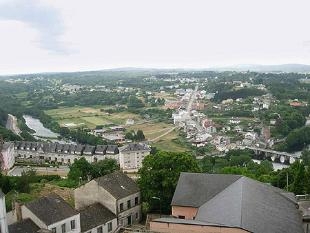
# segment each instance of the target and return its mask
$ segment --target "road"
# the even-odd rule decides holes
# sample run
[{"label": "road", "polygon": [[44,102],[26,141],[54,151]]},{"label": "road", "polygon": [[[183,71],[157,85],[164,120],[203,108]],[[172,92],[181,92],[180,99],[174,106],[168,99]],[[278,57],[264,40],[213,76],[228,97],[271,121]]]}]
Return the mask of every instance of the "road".
[{"label": "road", "polygon": [[195,87],[195,88],[190,97],[190,99],[188,103],[187,109],[186,109],[188,113],[189,113],[192,107],[192,105],[195,99],[196,99],[196,95],[198,90],[198,83]]},{"label": "road", "polygon": [[21,173],[24,171],[28,171],[31,169],[35,170],[38,174],[43,175],[54,175],[67,176],[69,169],[67,166],[60,166],[59,168],[49,167],[39,167],[21,166],[17,166],[8,172],[9,177],[10,176],[21,176]]},{"label": "road", "polygon": [[8,114],[8,120],[7,118],[6,128],[12,131],[14,134],[19,135],[20,135],[21,131],[18,127],[17,123],[17,119],[14,115]]}]

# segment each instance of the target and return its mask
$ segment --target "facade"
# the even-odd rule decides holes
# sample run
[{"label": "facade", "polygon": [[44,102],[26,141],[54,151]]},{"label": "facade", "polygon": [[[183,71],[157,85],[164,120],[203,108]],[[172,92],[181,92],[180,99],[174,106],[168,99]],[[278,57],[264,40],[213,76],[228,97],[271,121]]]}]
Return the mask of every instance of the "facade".
[{"label": "facade", "polygon": [[5,196],[0,188],[0,232],[3,233],[8,233],[8,229],[6,213]]},{"label": "facade", "polygon": [[80,214],[60,197],[55,194],[50,194],[50,195],[43,197],[29,203],[27,203],[21,207],[21,214],[23,219],[30,219],[40,228],[49,230],[53,233],[81,233],[80,220]]},{"label": "facade", "polygon": [[16,160],[32,160],[35,162],[42,163],[46,161],[59,163],[64,164],[72,164],[75,160],[83,157],[90,163],[99,161],[107,158],[111,158],[115,159],[119,163],[118,155],[119,151],[117,145],[99,145],[95,146],[85,145],[62,144],[56,143],[25,142],[15,142],[14,146],[15,150],[14,153]]},{"label": "facade", "polygon": [[9,142],[4,142],[6,143],[2,144],[2,148],[0,152],[1,169],[5,171],[7,171],[13,167],[15,162],[14,149],[14,144]]},{"label": "facade", "polygon": [[126,175],[121,172],[115,172],[93,180],[82,186],[74,190],[75,202],[75,207],[79,210],[83,209],[91,205],[98,203],[105,207],[114,214],[117,218],[117,222],[118,226],[127,226],[140,221],[141,217],[141,200],[140,191],[136,183],[130,178]]},{"label": "facade", "polygon": [[125,171],[136,171],[140,168],[142,167],[142,162],[145,157],[145,156],[149,155],[151,150],[149,146],[147,144],[141,143],[130,143],[120,149],[119,158],[120,167]]},{"label": "facade", "polygon": [[181,173],[172,201],[172,217],[168,218],[160,218],[155,220],[150,223],[151,231],[158,232],[176,232],[180,233],[191,232],[200,232],[211,233],[215,232],[228,233],[243,233],[247,232],[264,233],[303,233],[303,228],[301,215],[298,209],[298,205],[294,194],[251,179],[243,176],[235,175],[212,174],[200,173]]}]

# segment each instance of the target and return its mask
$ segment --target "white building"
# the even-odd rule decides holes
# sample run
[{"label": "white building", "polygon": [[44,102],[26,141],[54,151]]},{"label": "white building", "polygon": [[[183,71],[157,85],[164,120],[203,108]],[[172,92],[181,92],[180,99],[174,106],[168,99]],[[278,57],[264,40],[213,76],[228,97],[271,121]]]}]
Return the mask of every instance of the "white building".
[{"label": "white building", "polygon": [[28,203],[22,206],[22,218],[25,219],[30,218],[40,229],[47,229],[54,233],[81,233],[80,220],[80,213],[73,208],[60,197],[55,194],[51,194],[40,198],[34,201]]},{"label": "white building", "polygon": [[[116,172],[97,178],[74,190],[75,207],[80,210],[81,210],[97,203],[107,208],[111,212],[108,218],[104,221],[111,222],[113,232],[117,232],[118,227],[125,227],[139,222],[141,218],[141,197],[138,185],[129,177],[121,172],[117,171]],[[115,220],[117,217],[117,223]]]},{"label": "white building", "polygon": [[3,233],[8,233],[8,229],[6,213],[5,196],[1,190],[0,188],[0,232]]},{"label": "white building", "polygon": [[0,152],[1,169],[5,171],[6,171],[13,167],[15,162],[14,149],[14,144],[9,142],[4,142],[6,143],[2,144],[2,149]]},{"label": "white building", "polygon": [[151,150],[149,146],[147,144],[141,143],[131,143],[119,149],[119,158],[120,166],[123,170],[128,171],[135,171],[142,167],[142,162],[145,156],[149,155]]}]

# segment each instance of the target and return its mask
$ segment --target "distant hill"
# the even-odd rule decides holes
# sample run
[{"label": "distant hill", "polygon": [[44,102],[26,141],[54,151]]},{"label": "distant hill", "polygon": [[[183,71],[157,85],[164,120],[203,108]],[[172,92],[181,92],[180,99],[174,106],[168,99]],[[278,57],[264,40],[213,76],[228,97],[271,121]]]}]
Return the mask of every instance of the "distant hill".
[{"label": "distant hill", "polygon": [[207,70],[222,71],[246,71],[265,72],[276,72],[274,73],[283,72],[306,73],[310,73],[310,65],[298,64],[283,64],[279,65],[242,65],[223,67],[218,67],[210,68]]}]

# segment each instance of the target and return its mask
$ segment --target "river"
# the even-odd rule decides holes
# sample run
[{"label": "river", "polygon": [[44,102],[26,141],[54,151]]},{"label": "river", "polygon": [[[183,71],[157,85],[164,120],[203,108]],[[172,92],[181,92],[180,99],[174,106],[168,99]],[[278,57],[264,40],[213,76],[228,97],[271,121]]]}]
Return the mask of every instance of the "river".
[{"label": "river", "polygon": [[61,135],[54,132],[49,129],[45,128],[40,120],[32,117],[32,116],[27,115],[23,115],[23,117],[25,120],[27,126],[31,129],[35,131],[35,132],[33,135],[40,138],[56,138]]}]

